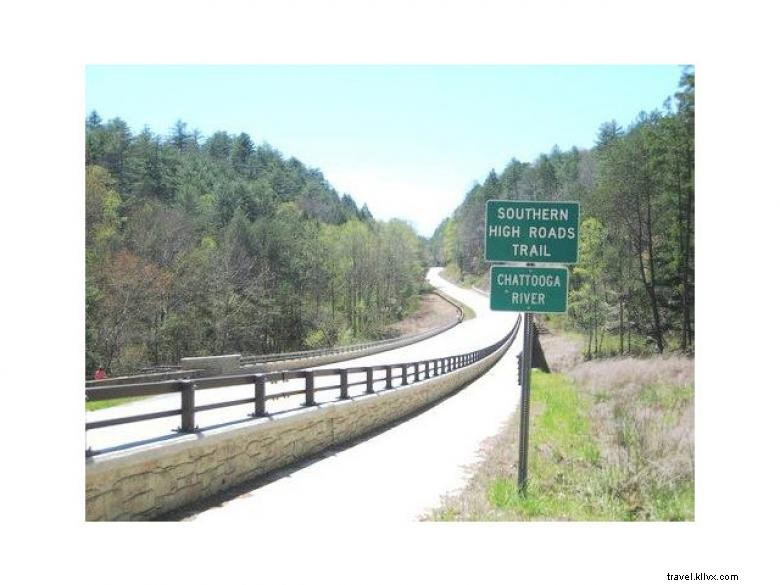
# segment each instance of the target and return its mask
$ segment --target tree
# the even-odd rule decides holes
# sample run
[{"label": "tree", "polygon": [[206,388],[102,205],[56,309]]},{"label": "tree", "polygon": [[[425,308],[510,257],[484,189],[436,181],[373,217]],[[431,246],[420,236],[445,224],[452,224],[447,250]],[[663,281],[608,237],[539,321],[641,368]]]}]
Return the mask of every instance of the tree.
[{"label": "tree", "polygon": [[235,140],[232,147],[230,155],[230,160],[233,167],[238,173],[244,176],[250,176],[252,169],[251,161],[254,151],[254,146],[248,134],[242,132]]},{"label": "tree", "polygon": [[600,353],[599,334],[604,335],[603,328],[605,324],[609,305],[608,300],[610,291],[605,287],[605,276],[607,267],[605,257],[606,230],[598,219],[590,217],[583,221],[580,228],[579,263],[572,268],[573,284],[570,311],[574,318],[588,333],[588,342],[586,356],[588,360]]},{"label": "tree", "polygon": [[230,156],[232,148],[232,140],[228,134],[224,131],[220,131],[215,133],[206,141],[205,146],[206,151],[211,158],[218,161],[227,161]]},{"label": "tree", "polygon": [[[585,243],[584,263],[573,272],[571,286],[573,317],[589,337],[589,355],[598,355],[606,332],[618,331],[621,353],[640,350],[644,344],[659,352],[678,347],[684,351],[692,351],[694,340],[694,171],[695,77],[692,67],[683,69],[678,92],[668,100],[665,112],[640,113],[634,123],[625,130],[613,120],[600,125],[592,150],[573,148],[565,152],[556,146],[531,164],[512,159],[501,174],[490,173],[483,184],[474,184],[453,214],[439,225],[429,245],[433,260],[456,266],[463,277],[484,276],[484,204],[490,198],[580,201]],[[636,334],[644,338],[643,344],[636,344]]]},{"label": "tree", "polygon": [[190,148],[194,141],[192,136],[187,131],[187,124],[179,119],[175,123],[170,132],[170,144],[175,148],[178,153],[183,153],[186,149]]},{"label": "tree", "polygon": [[147,128],[134,136],[119,118],[104,125],[96,114],[87,117],[86,218],[86,361],[89,372],[101,361],[116,373],[127,373],[150,364],[177,363],[182,356],[230,352],[276,352],[383,336],[384,327],[407,312],[422,280],[420,241],[407,224],[376,222],[365,204],[359,211],[352,197],[336,192],[318,169],[311,169],[295,158],[286,160],[267,143],[256,149],[245,132],[234,138],[223,132],[214,133],[199,149],[196,136],[179,120],[164,139]]},{"label": "tree", "polygon": [[92,131],[96,130],[100,128],[102,124],[102,119],[98,114],[96,110],[92,110],[87,118],[86,123],[86,127],[88,131]]}]

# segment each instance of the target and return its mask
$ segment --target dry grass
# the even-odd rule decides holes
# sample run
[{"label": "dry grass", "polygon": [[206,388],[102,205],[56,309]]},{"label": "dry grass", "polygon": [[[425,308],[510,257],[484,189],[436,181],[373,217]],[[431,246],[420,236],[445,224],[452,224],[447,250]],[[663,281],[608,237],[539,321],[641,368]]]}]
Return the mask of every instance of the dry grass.
[{"label": "dry grass", "polygon": [[386,337],[395,337],[414,334],[445,325],[458,317],[456,308],[436,294],[425,294],[420,297],[419,304],[416,311],[411,315],[403,320],[388,327],[386,331]]},{"label": "dry grass", "polygon": [[580,339],[568,335],[553,333],[541,328],[539,338],[547,362],[552,372],[567,372],[583,361]]},{"label": "dry grass", "polygon": [[589,361],[581,363],[567,372],[580,385],[591,392],[600,389],[618,392],[643,386],[663,384],[682,386],[692,386],[694,381],[694,364],[692,359],[680,356],[661,356],[650,358],[615,358]]},{"label": "dry grass", "polygon": [[[559,406],[556,398],[570,391],[560,384],[545,392],[539,392],[531,410],[531,468],[535,476],[527,499],[521,498],[512,490],[517,473],[518,413],[514,413],[499,434],[485,441],[481,449],[481,463],[475,467],[469,484],[462,492],[444,497],[441,506],[425,518],[436,520],[516,520],[539,519],[692,520],[694,495],[694,367],[692,359],[683,357],[623,358],[582,362],[580,345],[575,338],[558,333],[539,336],[552,371],[566,372],[576,398],[566,411],[562,410],[559,422],[549,420]],[[557,425],[564,426],[574,420],[587,436],[570,437],[564,433],[557,436]]]},{"label": "dry grass", "polygon": [[694,367],[692,359],[678,356],[640,359],[626,358],[592,361],[580,364],[570,372],[570,376],[581,390],[586,393],[592,406],[589,413],[605,467],[610,471],[607,479],[608,489],[628,506],[630,514],[637,518],[648,519],[657,517],[659,513],[667,513],[676,519],[679,514],[672,510],[654,510],[655,500],[661,499],[660,505],[680,506],[680,502],[667,502],[669,496],[682,489],[692,491],[694,478]]}]

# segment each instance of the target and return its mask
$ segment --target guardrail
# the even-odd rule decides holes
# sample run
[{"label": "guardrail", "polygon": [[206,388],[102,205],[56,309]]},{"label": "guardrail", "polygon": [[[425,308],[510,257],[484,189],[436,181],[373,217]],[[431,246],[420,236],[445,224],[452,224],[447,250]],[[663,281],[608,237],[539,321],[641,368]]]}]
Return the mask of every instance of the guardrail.
[{"label": "guardrail", "polygon": [[[96,421],[86,422],[86,430],[173,416],[181,416],[180,433],[192,433],[197,431],[195,416],[197,412],[252,403],[254,407],[251,417],[267,417],[266,402],[298,395],[304,396],[304,407],[315,406],[317,392],[339,389],[338,400],[350,399],[349,388],[360,386],[364,394],[371,394],[380,389],[388,389],[444,375],[475,363],[495,352],[517,333],[520,322],[519,317],[512,329],[498,341],[488,346],[471,352],[426,360],[373,366],[285,371],[258,374],[224,375],[204,378],[136,384],[107,386],[86,389],[87,402],[109,399],[141,397],[177,393],[181,395],[181,407],[176,409]],[[251,397],[199,406],[195,406],[195,390],[254,384],[254,391]],[[304,388],[269,394],[265,390],[268,382],[304,379]],[[317,386],[317,381],[323,378],[339,376],[339,383]],[[362,379],[349,382],[349,374],[364,374]],[[96,454],[88,448],[87,457]]]},{"label": "guardrail", "polygon": [[[310,360],[316,362],[298,366],[293,369],[331,363],[340,359],[315,360],[328,356],[343,358],[353,353],[376,348],[375,352],[365,352],[366,355],[411,344],[442,333],[454,327],[463,321],[464,315],[462,308],[456,303],[437,291],[432,291],[438,296],[456,308],[458,316],[444,325],[414,334],[405,335],[393,338],[330,348],[270,354],[242,356],[239,361],[241,370],[255,366],[297,360]],[[86,388],[137,384],[165,380],[176,380],[185,377],[192,379],[199,379],[209,375],[208,371],[203,369],[182,368],[181,366],[153,366],[145,369],[149,372],[101,380],[86,380]]]},{"label": "guardrail", "polygon": [[370,348],[377,348],[386,345],[395,344],[401,342],[408,342],[412,343],[418,340],[433,336],[448,330],[460,322],[459,318],[445,325],[421,333],[401,336],[395,338],[336,347],[302,351],[260,355],[256,356],[241,356],[240,361],[242,366],[310,357],[316,357],[346,353],[350,353]]},{"label": "guardrail", "polygon": [[451,300],[435,291],[433,293],[454,306],[458,313],[457,318],[441,326],[418,333],[401,336],[394,338],[335,347],[301,351],[249,356],[242,356],[240,362],[242,366],[297,359],[350,353],[371,348],[380,348],[386,345],[407,345],[439,334],[450,329],[463,321],[464,314],[462,308]]}]

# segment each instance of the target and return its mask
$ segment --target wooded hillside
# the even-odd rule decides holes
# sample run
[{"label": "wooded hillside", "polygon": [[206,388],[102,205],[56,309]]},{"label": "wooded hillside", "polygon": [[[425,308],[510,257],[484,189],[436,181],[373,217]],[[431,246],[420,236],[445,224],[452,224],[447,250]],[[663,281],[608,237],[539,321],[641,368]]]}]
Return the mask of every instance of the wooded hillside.
[{"label": "wooded hillside", "polygon": [[614,337],[608,353],[626,353],[650,350],[662,352],[670,348],[692,351],[694,346],[694,157],[695,79],[692,69],[684,69],[677,93],[658,111],[640,114],[632,125],[625,130],[613,121],[601,125],[593,149],[561,151],[557,146],[531,164],[513,159],[500,174],[491,171],[484,182],[474,186],[454,213],[438,227],[431,241],[431,252],[435,261],[455,268],[454,272],[463,275],[482,275],[489,268],[484,259],[484,224],[485,202],[490,199],[581,201],[580,262],[571,271],[569,318],[588,335],[587,356],[606,354],[604,339]]},{"label": "wooded hillside", "polygon": [[319,170],[308,168],[295,158],[286,158],[267,144],[256,146],[245,132],[235,136],[220,131],[205,139],[179,120],[167,136],[157,136],[147,129],[134,136],[125,122],[117,118],[104,123],[95,111],[86,120],[86,371],[89,375],[100,362],[114,374],[131,372],[148,365],[177,363],[180,357],[237,352],[264,353],[320,347],[383,336],[384,327],[407,314],[423,282],[424,263],[421,241],[410,226],[401,221],[376,222],[365,205],[359,210],[350,195],[338,195]]}]

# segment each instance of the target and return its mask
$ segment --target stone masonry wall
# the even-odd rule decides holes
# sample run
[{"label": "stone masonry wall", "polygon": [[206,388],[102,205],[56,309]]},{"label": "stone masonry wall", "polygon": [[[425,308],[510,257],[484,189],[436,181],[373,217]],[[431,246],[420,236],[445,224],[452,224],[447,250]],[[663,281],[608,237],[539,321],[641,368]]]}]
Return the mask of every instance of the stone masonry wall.
[{"label": "stone masonry wall", "polygon": [[131,453],[100,455],[86,463],[86,520],[148,520],[280,468],[381,427],[456,391],[488,370],[505,352],[511,340],[501,350],[475,364],[436,378],[343,401],[315,406],[292,414],[251,420],[241,426],[202,435],[183,435],[172,444],[144,448]]}]

